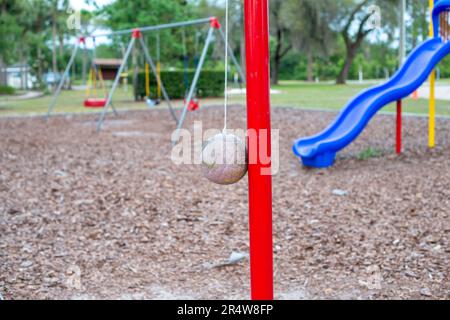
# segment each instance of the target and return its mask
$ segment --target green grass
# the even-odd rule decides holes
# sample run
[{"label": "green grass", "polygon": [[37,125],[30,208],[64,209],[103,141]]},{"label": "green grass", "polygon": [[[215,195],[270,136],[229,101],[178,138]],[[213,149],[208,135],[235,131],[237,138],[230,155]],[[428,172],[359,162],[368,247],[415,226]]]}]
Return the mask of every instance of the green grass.
[{"label": "green grass", "polygon": [[[312,109],[341,110],[344,105],[353,97],[358,94],[361,90],[366,89],[369,85],[350,84],[338,86],[330,83],[310,84],[299,81],[283,81],[272,89],[281,90],[281,94],[272,94],[271,99],[273,106],[283,106],[308,109]],[[30,100],[18,100],[13,97],[0,96],[0,116],[15,115],[44,114],[47,110],[51,97],[48,95],[43,97]],[[59,113],[99,112],[99,109],[87,109],[82,107],[84,99],[84,92],[80,91],[64,91],[58,99],[54,112]],[[142,102],[135,103],[133,100],[131,87],[126,94],[122,88],[116,91],[113,102],[118,109],[145,109],[146,105]],[[422,99],[414,100],[407,97],[404,102],[404,112],[418,114],[428,114],[428,99]],[[436,111],[438,115],[450,115],[450,101],[437,100],[436,103]],[[215,99],[203,99],[200,105],[216,105],[222,102],[221,98]],[[245,103],[245,97],[242,95],[230,97],[230,103]],[[382,111],[387,112],[395,112],[395,103],[385,107]],[[182,101],[173,101],[174,106],[178,108],[182,106]],[[164,103],[160,107],[165,107]]]},{"label": "green grass", "polygon": [[360,160],[363,161],[367,160],[371,158],[378,158],[382,156],[383,156],[383,151],[379,149],[370,147],[368,147],[360,152],[357,157],[359,161]]},{"label": "green grass", "polygon": [[[280,90],[284,93],[272,95],[271,99],[274,106],[287,106],[300,108],[313,109],[340,110],[345,106],[348,101],[363,90],[371,86],[369,85],[350,84],[340,86],[332,84],[308,84],[301,82],[282,81],[279,86],[274,86],[273,89]],[[403,107],[404,112],[416,114],[428,114],[429,104],[428,99],[421,99],[415,100],[408,98],[404,100]],[[440,100],[436,100],[436,114],[450,116],[450,101]],[[393,103],[383,108],[382,111],[387,112],[396,112],[396,105]]]},{"label": "green grass", "polygon": [[302,82],[290,81],[285,81],[276,86],[272,86],[274,90],[280,90],[283,94],[274,94],[271,96],[272,104],[280,106],[288,106],[304,108],[340,110],[349,99],[354,96],[367,87],[368,86],[356,85],[351,85],[339,86],[332,84],[310,84]]},{"label": "green grass", "polygon": [[[11,115],[42,114],[46,113],[52,97],[50,94],[39,98],[27,100],[18,100],[13,97],[5,98],[0,98],[0,116]],[[54,110],[55,113],[66,113],[89,112],[98,112],[100,109],[88,109],[83,107],[83,103],[85,98],[85,93],[82,91],[63,91],[57,100]],[[121,89],[116,92],[114,96],[115,106],[119,109],[127,108],[128,109],[136,109],[145,108],[145,103],[135,103],[130,93],[127,94]]]}]

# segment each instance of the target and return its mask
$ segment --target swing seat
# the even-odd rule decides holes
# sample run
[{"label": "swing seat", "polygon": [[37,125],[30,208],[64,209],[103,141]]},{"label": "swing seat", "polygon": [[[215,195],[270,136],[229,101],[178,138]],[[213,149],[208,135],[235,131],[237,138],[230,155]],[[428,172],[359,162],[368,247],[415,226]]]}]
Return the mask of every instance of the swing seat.
[{"label": "swing seat", "polygon": [[84,107],[87,108],[101,108],[105,107],[107,100],[108,99],[94,98],[89,98],[84,101]]},{"label": "swing seat", "polygon": [[199,106],[199,101],[197,100],[191,100],[188,106],[188,111],[195,111],[199,109],[200,105]]},{"label": "swing seat", "polygon": [[156,106],[160,104],[160,100],[158,99],[154,100],[149,98],[146,98],[146,103],[148,107],[152,107]]},{"label": "swing seat", "polygon": [[149,107],[153,107],[157,105],[157,102],[154,100],[147,98],[146,101],[147,106]]}]

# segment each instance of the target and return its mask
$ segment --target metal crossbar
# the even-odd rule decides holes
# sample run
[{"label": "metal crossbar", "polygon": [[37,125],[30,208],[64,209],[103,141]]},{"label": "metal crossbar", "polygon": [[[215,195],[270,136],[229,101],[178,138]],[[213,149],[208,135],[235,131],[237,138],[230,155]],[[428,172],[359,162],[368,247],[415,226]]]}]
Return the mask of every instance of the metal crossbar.
[{"label": "metal crossbar", "polygon": [[152,31],[181,27],[185,27],[190,26],[210,23],[216,17],[211,17],[205,18],[195,20],[180,22],[164,24],[159,25],[155,26],[148,26],[137,28],[127,29],[121,30],[95,35],[87,35],[83,37],[89,38],[110,37],[123,35],[130,34],[137,30],[141,31],[142,33]]}]

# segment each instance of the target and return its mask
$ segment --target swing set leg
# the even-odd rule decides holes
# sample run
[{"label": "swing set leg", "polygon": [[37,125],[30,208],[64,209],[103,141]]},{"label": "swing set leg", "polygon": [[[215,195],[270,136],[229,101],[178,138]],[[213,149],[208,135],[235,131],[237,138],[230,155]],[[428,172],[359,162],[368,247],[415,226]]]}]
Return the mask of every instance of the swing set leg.
[{"label": "swing set leg", "polygon": [[237,60],[237,59],[229,43],[226,43],[226,38],[222,28],[219,28],[218,31],[222,39],[226,46],[227,46],[229,55],[232,61],[235,66],[243,84],[246,85],[246,78],[243,71],[241,66]]},{"label": "swing set leg", "polygon": [[213,35],[214,27],[210,27],[207,36],[201,57],[191,84],[189,92],[185,102],[181,116],[179,121],[178,126],[172,138],[172,145],[174,145],[178,142],[180,135],[180,131],[184,123],[185,118],[190,104],[194,95],[195,90],[200,76],[201,71],[203,67]]},{"label": "swing set leg", "polygon": [[57,99],[59,96],[62,90],[64,83],[68,77],[71,68],[75,60],[80,44],[80,42],[84,42],[84,39],[80,39],[75,45],[73,50],[72,55],[61,78],[56,91],[55,92],[49,105],[49,107],[46,115],[45,120],[48,121],[51,115],[56,104]]},{"label": "swing set leg", "polygon": [[158,86],[161,89],[163,97],[168,105],[170,112],[172,117],[178,125],[178,119],[176,115],[173,107],[171,103],[170,98],[165,88],[159,75],[160,74],[158,71],[157,67],[154,62],[142,37],[139,38],[139,43],[140,43],[144,53],[145,58],[155,76],[157,80]]},{"label": "swing set leg", "polygon": [[110,104],[113,112],[115,116],[118,116],[118,112],[116,108],[113,103],[112,101]]}]

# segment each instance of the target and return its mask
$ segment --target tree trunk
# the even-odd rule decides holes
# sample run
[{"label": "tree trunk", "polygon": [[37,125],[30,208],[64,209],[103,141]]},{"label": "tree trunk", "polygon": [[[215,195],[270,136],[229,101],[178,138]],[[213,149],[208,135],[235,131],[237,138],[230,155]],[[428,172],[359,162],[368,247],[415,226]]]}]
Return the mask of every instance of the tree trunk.
[{"label": "tree trunk", "polygon": [[40,44],[38,44],[37,51],[37,58],[38,66],[37,68],[38,82],[41,87],[43,83],[42,60],[42,50]]},{"label": "tree trunk", "polygon": [[64,36],[63,34],[59,34],[58,36],[59,42],[59,53],[62,58],[64,54]]},{"label": "tree trunk", "polygon": [[368,13],[359,23],[358,30],[353,40],[350,34],[350,30],[355,18],[357,14],[368,2],[368,0],[363,0],[356,6],[350,15],[344,28],[341,32],[346,48],[346,55],[345,62],[336,80],[336,84],[345,84],[347,79],[350,68],[357,52],[363,41],[367,35],[371,33],[375,29],[364,29],[365,23],[369,20],[373,13]]},{"label": "tree trunk", "polygon": [[281,57],[279,56],[275,56],[274,59],[273,68],[272,66],[271,83],[273,85],[277,85],[279,81],[279,68],[280,70]]},{"label": "tree trunk", "polygon": [[55,14],[53,14],[52,23],[52,68],[54,73],[56,73],[58,72],[57,67],[57,56],[56,39],[57,35],[56,24],[56,18]]},{"label": "tree trunk", "polygon": [[277,85],[279,81],[279,73],[281,60],[282,56],[281,57],[282,46],[283,34],[281,29],[278,29],[276,33],[276,47],[274,56],[274,60],[271,78],[271,82],[273,85]]},{"label": "tree trunk", "polygon": [[137,101],[141,100],[141,98],[138,94],[138,75],[139,69],[137,64],[138,60],[136,47],[137,46],[133,47],[132,56],[132,63],[134,67],[133,76],[133,85],[134,91],[135,101]]},{"label": "tree trunk", "polygon": [[71,67],[71,74],[69,78],[68,76],[68,90],[72,90],[72,85],[75,78],[76,68],[76,62],[75,60]]},{"label": "tree trunk", "polygon": [[[59,44],[59,54],[62,59],[64,58],[64,35],[62,34],[58,34]],[[70,77],[68,77],[66,81],[67,85],[67,90],[72,90],[72,78],[74,77],[74,73],[72,73]],[[73,67],[75,66],[75,62],[72,66]],[[73,71],[73,68],[72,69]]]},{"label": "tree trunk", "polygon": [[25,89],[27,90],[31,89],[28,86],[28,82],[29,78],[28,80],[29,67],[27,65],[27,61],[24,61],[24,75]]},{"label": "tree trunk", "polygon": [[[241,35],[240,40],[240,66],[245,77],[246,75],[246,53],[245,36],[244,31]],[[244,11],[241,6],[240,15],[240,20],[238,21],[244,21]],[[241,83],[245,83],[243,82],[247,80],[245,79],[241,79]],[[242,26],[241,24],[240,29],[243,30],[243,25]]]},{"label": "tree trunk", "polygon": [[347,53],[344,65],[341,71],[338,76],[336,83],[337,84],[346,84],[346,79],[347,81],[349,71],[355,57],[355,52],[351,50],[349,51],[347,51]]},{"label": "tree trunk", "polygon": [[85,47],[83,50],[82,71],[82,81],[83,85],[86,85],[87,67],[87,58],[88,60],[87,54],[87,50]]},{"label": "tree trunk", "polygon": [[314,80],[314,74],[313,69],[314,59],[313,54],[311,49],[308,49],[307,58],[307,81],[309,82],[313,82]]},{"label": "tree trunk", "polygon": [[21,46],[19,46],[18,53],[19,66],[20,80],[20,88],[23,90],[25,86],[24,85],[24,74],[23,57],[23,47]]},{"label": "tree trunk", "polygon": [[[245,41],[245,37],[243,36],[241,37],[240,50],[240,64],[244,77],[246,74],[246,52]],[[246,79],[241,79],[242,84]]]},{"label": "tree trunk", "polygon": [[4,63],[3,58],[4,57],[0,56],[0,85],[5,86],[7,85],[7,77]]}]

